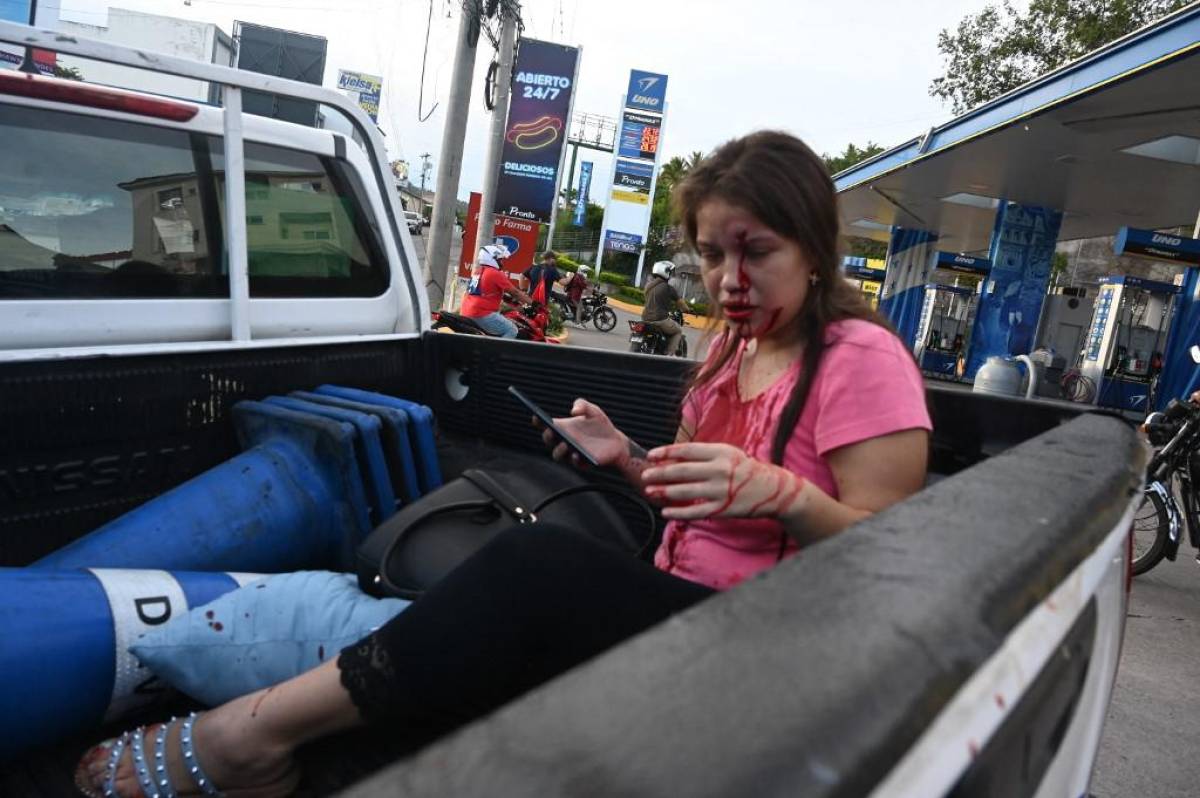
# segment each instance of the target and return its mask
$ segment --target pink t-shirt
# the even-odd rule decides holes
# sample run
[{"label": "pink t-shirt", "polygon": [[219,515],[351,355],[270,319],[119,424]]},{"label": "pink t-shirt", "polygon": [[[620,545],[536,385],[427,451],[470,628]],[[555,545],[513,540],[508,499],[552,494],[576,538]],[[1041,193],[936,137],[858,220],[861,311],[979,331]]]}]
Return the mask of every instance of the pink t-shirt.
[{"label": "pink t-shirt", "polygon": [[[836,499],[839,490],[824,456],[835,449],[887,434],[914,428],[931,430],[923,382],[912,356],[895,335],[876,324],[860,320],[837,321],[827,327],[826,347],[803,410],[785,451],[783,465],[790,471],[805,478]],[[656,567],[676,575],[718,589],[725,589],[777,563],[781,542],[786,541],[786,555],[798,548],[776,519],[720,519],[668,523],[655,558]],[[736,380],[743,349],[739,350],[716,378],[688,395],[683,404],[682,417],[695,432],[694,441],[731,443],[758,460],[771,463],[771,448],[777,424],[801,370],[799,360],[762,393],[746,402],[740,399]]]}]

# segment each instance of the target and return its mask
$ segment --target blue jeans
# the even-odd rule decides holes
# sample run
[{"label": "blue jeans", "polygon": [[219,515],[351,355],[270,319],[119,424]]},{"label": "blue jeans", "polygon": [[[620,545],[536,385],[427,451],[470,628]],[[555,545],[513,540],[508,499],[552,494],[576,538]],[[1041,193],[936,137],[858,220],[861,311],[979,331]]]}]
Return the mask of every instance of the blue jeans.
[{"label": "blue jeans", "polygon": [[505,338],[516,338],[518,330],[515,324],[498,312],[494,312],[485,316],[475,318],[471,319],[489,334]]}]

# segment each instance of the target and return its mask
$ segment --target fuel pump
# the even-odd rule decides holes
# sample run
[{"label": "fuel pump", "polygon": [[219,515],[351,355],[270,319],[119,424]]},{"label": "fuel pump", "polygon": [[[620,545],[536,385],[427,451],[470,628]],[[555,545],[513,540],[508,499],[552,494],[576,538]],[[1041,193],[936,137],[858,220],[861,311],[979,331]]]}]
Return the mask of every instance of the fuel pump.
[{"label": "fuel pump", "polygon": [[961,379],[982,286],[990,269],[990,260],[945,252],[938,252],[933,275],[934,281],[926,285],[923,307],[913,352],[922,370],[927,376],[954,380]]}]

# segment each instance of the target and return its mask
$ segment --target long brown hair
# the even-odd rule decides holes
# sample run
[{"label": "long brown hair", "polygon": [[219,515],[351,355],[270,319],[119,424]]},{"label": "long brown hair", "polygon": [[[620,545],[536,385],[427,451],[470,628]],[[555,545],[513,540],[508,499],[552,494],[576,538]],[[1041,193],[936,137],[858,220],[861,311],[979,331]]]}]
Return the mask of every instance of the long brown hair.
[{"label": "long brown hair", "polygon": [[[773,439],[771,461],[782,465],[785,449],[801,413],[826,346],[825,335],[828,324],[845,319],[863,319],[890,329],[889,325],[868,305],[861,293],[842,277],[840,266],[838,209],[834,186],[822,160],[798,138],[780,131],[761,131],[725,143],[695,167],[675,189],[673,200],[690,244],[695,248],[698,210],[709,199],[719,199],[746,210],[779,235],[798,243],[819,279],[810,289],[798,315],[797,336],[803,342],[802,371],[783,410]],[[712,380],[733,356],[739,343],[732,334],[720,338],[721,351],[698,370],[689,388],[694,389]],[[710,297],[710,333],[719,327],[723,314],[716,297]]]}]

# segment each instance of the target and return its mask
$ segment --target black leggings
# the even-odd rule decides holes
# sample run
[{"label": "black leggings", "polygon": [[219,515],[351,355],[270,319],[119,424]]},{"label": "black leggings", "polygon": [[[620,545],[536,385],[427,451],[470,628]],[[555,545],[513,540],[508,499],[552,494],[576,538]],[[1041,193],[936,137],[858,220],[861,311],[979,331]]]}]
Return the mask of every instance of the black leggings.
[{"label": "black leggings", "polygon": [[393,620],[360,642],[343,650],[338,660],[342,682],[365,720],[386,725],[390,734],[402,735],[405,748],[415,749],[487,713],[561,673],[713,594],[712,589],[665,573],[622,552],[560,526],[538,523],[506,530]]}]

